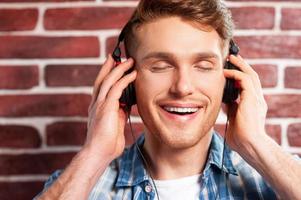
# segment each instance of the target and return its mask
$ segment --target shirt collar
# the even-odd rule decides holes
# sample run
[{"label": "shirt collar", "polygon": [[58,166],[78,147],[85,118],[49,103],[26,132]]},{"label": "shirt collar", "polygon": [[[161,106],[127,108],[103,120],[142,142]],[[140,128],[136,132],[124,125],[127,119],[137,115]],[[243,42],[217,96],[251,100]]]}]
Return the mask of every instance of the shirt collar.
[{"label": "shirt collar", "polygon": [[[205,168],[204,173],[206,172],[206,168],[207,169],[212,165],[216,166],[219,169],[227,173],[233,174],[234,175],[238,175],[237,170],[236,170],[232,161],[232,156],[231,158],[232,151],[226,143],[225,145],[225,149],[224,146],[224,140],[218,133],[214,132],[212,136],[211,144],[210,145],[209,154]],[[223,147],[224,149],[224,163],[222,160],[223,158]]]},{"label": "shirt collar", "polygon": [[[119,173],[117,178],[116,187],[120,187],[133,186],[149,180],[149,177],[143,164],[142,159],[139,153],[138,149],[136,145],[132,145],[130,148],[125,151],[123,155],[119,158],[118,163]],[[238,175],[236,170],[232,162],[231,155],[231,151],[227,144],[225,147],[224,158],[224,163],[222,168],[223,141],[221,136],[214,132],[212,138],[210,146],[208,159],[206,163],[203,175],[207,174],[211,165],[214,165],[225,172],[235,175]],[[142,134],[137,141],[138,146],[143,146],[144,140],[144,135]]]},{"label": "shirt collar", "polygon": [[118,168],[120,169],[119,172],[116,184],[117,187],[132,186],[139,184],[142,182],[150,180],[149,179],[149,177],[144,166],[143,162],[138,150],[137,146],[142,147],[144,142],[144,134],[143,134],[138,138],[137,142],[136,140],[137,145],[132,145],[130,148],[125,151],[118,162],[119,164]]}]

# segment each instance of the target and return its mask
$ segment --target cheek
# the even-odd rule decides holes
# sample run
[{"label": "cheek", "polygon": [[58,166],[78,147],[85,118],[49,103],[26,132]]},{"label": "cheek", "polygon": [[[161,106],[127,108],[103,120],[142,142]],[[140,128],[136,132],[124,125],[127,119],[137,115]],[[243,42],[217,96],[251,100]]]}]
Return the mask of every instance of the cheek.
[{"label": "cheek", "polygon": [[195,85],[197,85],[198,90],[204,95],[211,101],[219,100],[223,94],[224,87],[225,83],[225,78],[223,75],[222,71],[216,71],[216,72],[205,74],[195,74],[194,77]]},{"label": "cheek", "polygon": [[141,102],[151,101],[155,100],[156,97],[165,92],[169,90],[167,90],[170,86],[171,80],[169,76],[165,74],[156,74],[149,72],[145,70],[139,70],[137,76],[135,83],[136,93],[138,103]]}]

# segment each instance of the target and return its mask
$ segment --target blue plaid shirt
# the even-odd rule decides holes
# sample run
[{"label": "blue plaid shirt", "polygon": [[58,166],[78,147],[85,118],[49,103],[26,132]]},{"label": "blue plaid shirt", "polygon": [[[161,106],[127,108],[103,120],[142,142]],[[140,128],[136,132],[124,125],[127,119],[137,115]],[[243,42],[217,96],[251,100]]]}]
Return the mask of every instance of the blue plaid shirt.
[{"label": "blue plaid shirt", "polygon": [[[199,186],[201,188],[199,196],[200,200],[210,199],[208,200],[222,199],[226,200],[245,199],[255,200],[262,199],[277,199],[275,192],[272,189],[254,169],[249,165],[236,153],[230,150],[230,149],[227,145],[225,149],[223,169],[222,165],[223,139],[218,134],[214,133],[211,141],[208,159],[203,172],[200,177]],[[135,144],[132,147],[124,151],[124,152],[118,159],[114,160],[99,179],[89,195],[89,200],[147,200],[151,200],[155,199],[155,191],[152,186],[150,178],[145,169],[141,158]],[[62,171],[56,171],[48,180],[45,184],[45,189],[51,185],[58,177]],[[142,146],[145,137],[141,136],[138,140],[138,145]]]}]

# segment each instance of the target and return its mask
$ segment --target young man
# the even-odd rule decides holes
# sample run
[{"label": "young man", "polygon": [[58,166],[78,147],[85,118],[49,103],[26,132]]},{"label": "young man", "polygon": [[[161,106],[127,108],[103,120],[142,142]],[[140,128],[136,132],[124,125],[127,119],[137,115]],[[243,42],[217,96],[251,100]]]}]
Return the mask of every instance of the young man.
[{"label": "young man", "polygon": [[[147,199],[276,199],[276,194],[283,199],[301,199],[301,164],[290,155],[286,153],[271,139],[266,135],[264,126],[267,108],[257,74],[240,56],[228,56],[229,43],[232,37],[232,21],[229,12],[219,0],[179,0],[175,1],[159,0],[146,0],[140,2],[127,29],[125,41],[127,52],[131,57],[116,67],[113,59],[110,55],[98,75],[95,85],[91,105],[89,109],[88,138],[82,149],[63,172],[58,172],[51,176],[45,185],[45,189],[38,199],[135,199],[139,200]],[[125,145],[124,128],[128,114],[120,107],[119,100],[123,91],[131,82],[134,82],[138,109],[146,129],[144,135],[137,140],[138,145],[124,151]],[[225,82],[225,78],[236,79],[241,88],[239,101],[228,105],[229,123],[226,138],[228,145],[223,152],[223,140],[212,130],[221,106]],[[238,67],[240,71],[223,69],[226,59]],[[134,66],[135,70],[128,74],[124,73]]]}]

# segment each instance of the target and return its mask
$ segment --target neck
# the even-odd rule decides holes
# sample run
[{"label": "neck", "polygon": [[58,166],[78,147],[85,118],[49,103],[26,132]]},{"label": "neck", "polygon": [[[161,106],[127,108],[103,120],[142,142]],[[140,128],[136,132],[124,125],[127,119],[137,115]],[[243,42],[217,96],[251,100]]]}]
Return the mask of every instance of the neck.
[{"label": "neck", "polygon": [[190,176],[202,173],[206,163],[210,144],[212,136],[212,130],[210,132],[204,135],[197,144],[191,147],[183,149],[177,149],[171,148],[166,145],[164,145],[156,140],[153,140],[146,138],[144,145],[144,154],[149,165],[148,167],[153,177],[158,180],[174,179],[183,177]]}]

